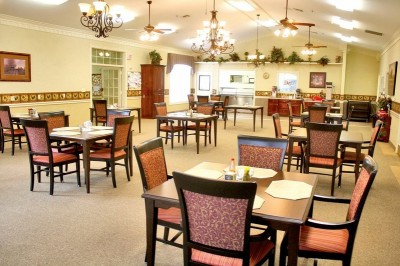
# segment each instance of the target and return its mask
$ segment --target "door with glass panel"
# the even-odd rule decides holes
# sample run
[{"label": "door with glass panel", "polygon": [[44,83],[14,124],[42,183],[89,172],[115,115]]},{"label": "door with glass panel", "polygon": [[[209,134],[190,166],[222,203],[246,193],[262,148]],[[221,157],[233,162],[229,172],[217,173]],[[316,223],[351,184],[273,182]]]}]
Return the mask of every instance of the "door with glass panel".
[{"label": "door with glass panel", "polygon": [[109,67],[111,68],[103,68],[101,72],[102,72],[103,98],[107,100],[107,105],[111,105],[115,104],[120,105],[120,101],[121,83],[121,70],[118,68]]}]

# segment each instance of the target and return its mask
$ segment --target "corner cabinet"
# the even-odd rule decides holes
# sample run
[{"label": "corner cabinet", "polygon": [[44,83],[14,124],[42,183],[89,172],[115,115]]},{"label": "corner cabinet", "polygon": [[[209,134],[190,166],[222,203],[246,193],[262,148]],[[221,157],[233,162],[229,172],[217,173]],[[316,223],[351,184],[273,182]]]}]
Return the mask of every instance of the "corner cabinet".
[{"label": "corner cabinet", "polygon": [[299,116],[301,112],[301,104],[302,100],[300,99],[296,99],[276,98],[269,98],[268,101],[268,116],[270,116],[275,113],[279,113],[280,116],[289,116],[289,111],[287,103],[291,101],[293,114]]},{"label": "corner cabinet", "polygon": [[141,67],[141,110],[143,118],[155,118],[156,113],[155,112],[154,103],[164,102],[164,83],[165,69],[165,65],[142,64]]}]

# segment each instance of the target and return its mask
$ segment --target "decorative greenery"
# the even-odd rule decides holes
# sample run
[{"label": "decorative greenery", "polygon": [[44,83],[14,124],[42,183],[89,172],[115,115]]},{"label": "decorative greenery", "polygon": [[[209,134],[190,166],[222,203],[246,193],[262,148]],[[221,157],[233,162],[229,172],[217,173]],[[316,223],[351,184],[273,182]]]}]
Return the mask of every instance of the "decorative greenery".
[{"label": "decorative greenery", "polygon": [[218,63],[228,62],[231,60],[227,59],[223,58],[224,57],[219,57],[218,59]]},{"label": "decorative greenery", "polygon": [[270,61],[271,63],[275,63],[284,62],[284,54],[282,50],[282,48],[276,48],[274,45],[273,47],[270,54]]},{"label": "decorative greenery", "polygon": [[234,62],[239,61],[240,61],[240,57],[239,57],[238,53],[234,52],[234,53],[229,54],[230,58],[230,60]]},{"label": "decorative greenery", "polygon": [[387,97],[383,95],[381,95],[378,100],[377,103],[378,108],[381,110],[387,111],[391,108],[392,100],[390,97]]},{"label": "decorative greenery", "polygon": [[319,60],[315,61],[323,66],[327,65],[330,61],[330,59],[326,56],[321,57]]},{"label": "decorative greenery", "polygon": [[149,51],[150,61],[151,59],[151,64],[158,65],[159,65],[162,59],[161,55],[155,50],[154,50],[150,52]]},{"label": "decorative greenery", "polygon": [[301,62],[305,61],[296,53],[298,52],[293,51],[291,55],[287,58],[287,62],[288,60],[289,64],[293,64],[297,62]]},{"label": "decorative greenery", "polygon": [[247,52],[244,52],[245,60],[248,60],[249,52],[245,51]]}]

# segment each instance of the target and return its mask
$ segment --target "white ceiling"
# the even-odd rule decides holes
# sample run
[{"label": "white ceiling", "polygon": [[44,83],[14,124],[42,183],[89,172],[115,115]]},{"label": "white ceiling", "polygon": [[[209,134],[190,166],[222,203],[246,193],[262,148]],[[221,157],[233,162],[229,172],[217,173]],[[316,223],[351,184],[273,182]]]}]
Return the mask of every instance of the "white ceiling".
[{"label": "white ceiling", "polygon": [[[397,34],[400,27],[400,0],[346,0],[359,2],[360,9],[356,10],[352,13],[338,10],[332,4],[336,0],[289,0],[288,17],[298,22],[307,22],[317,24],[312,29],[311,39],[319,40],[313,44],[322,45],[329,43],[343,43],[334,36],[338,33],[354,36],[357,40],[353,45],[380,51]],[[153,0],[151,7],[151,24],[155,26],[159,23],[166,23],[177,29],[175,33],[161,36],[156,44],[186,49],[190,49],[191,44],[190,40],[196,36],[196,30],[202,28],[202,21],[211,19],[210,11],[213,6],[213,0]],[[0,13],[7,15],[63,26],[75,28],[89,32],[91,31],[83,27],[80,23],[81,14],[79,10],[78,3],[86,0],[70,0],[61,5],[57,6],[39,4],[33,0],[0,0]],[[285,17],[286,0],[252,0],[257,10],[250,12],[241,12],[231,6],[224,0],[216,0],[217,19],[227,21],[226,29],[232,32],[232,37],[238,41],[245,40],[254,40],[257,14],[260,14],[260,20],[273,19],[278,22]],[[121,37],[138,41],[141,30],[148,22],[148,9],[147,0],[107,0],[109,6],[122,5],[136,16],[135,20],[125,23],[121,28],[112,30],[109,36]],[[353,30],[347,30],[331,23],[332,16],[338,16],[348,20],[354,19],[360,26]],[[263,28],[261,38],[270,35],[276,37],[272,34],[276,28]],[[300,27],[299,34],[307,38],[308,32],[308,27]],[[365,30],[369,30],[382,33],[383,37],[366,33]],[[125,29],[140,29],[129,32]]]}]

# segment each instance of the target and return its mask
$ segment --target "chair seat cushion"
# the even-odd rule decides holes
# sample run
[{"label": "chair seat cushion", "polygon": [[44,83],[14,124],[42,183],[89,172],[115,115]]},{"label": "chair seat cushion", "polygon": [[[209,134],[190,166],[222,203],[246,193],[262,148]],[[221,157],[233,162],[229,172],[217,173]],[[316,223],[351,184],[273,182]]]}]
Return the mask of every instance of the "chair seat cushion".
[{"label": "chair seat cushion", "polygon": [[[192,260],[198,262],[208,265],[222,266],[233,265],[237,266],[242,265],[242,259],[216,255],[194,249],[192,251]],[[250,265],[256,265],[274,248],[274,244],[268,239],[261,240],[251,241],[250,246]]]},{"label": "chair seat cushion", "polygon": [[106,117],[98,117],[95,119],[99,122],[107,122],[107,121]]},{"label": "chair seat cushion", "polygon": [[169,126],[160,126],[160,131],[169,131],[167,132],[174,130],[175,132],[179,131],[183,131],[184,128],[181,126],[174,126],[172,127],[168,125]]},{"label": "chair seat cushion", "polygon": [[[103,149],[97,150],[90,153],[90,158],[105,159],[111,159],[111,149],[109,148],[105,148]],[[119,150],[114,153],[114,157],[116,158],[120,157],[124,157],[126,154],[127,153],[123,150]]]},{"label": "chair seat cushion", "polygon": [[[310,164],[316,165],[333,166],[334,164],[334,159],[327,158],[323,158],[310,156],[309,163]],[[338,158],[337,161],[337,166],[340,166],[342,163],[342,159]]]},{"label": "chair seat cushion", "polygon": [[294,121],[290,122],[290,124],[291,126],[295,126],[300,127],[301,125],[301,121]]},{"label": "chair seat cushion", "polygon": [[172,207],[168,209],[164,209],[160,208],[158,210],[158,220],[160,220],[176,224],[181,224],[181,210],[178,208]]},{"label": "chair seat cushion", "polygon": [[[355,164],[356,158],[356,152],[350,151],[346,151],[343,159],[344,162],[354,162]],[[362,153],[360,155],[360,161],[363,161],[365,157],[366,154]]]},{"label": "chair seat cushion", "polygon": [[299,246],[299,250],[306,251],[310,251],[332,253],[336,253],[345,254],[348,240],[349,238],[349,234],[348,230],[344,229],[336,230],[332,230],[316,228],[308,226],[302,226],[301,228]]},{"label": "chair seat cushion", "polygon": [[[24,136],[25,134],[23,129],[14,129],[14,136]],[[11,136],[12,134],[11,130],[9,129],[5,130],[3,132],[4,135]]]},{"label": "chair seat cushion", "polygon": [[[302,151],[301,146],[293,146],[292,155],[293,156],[301,156],[303,154]],[[287,155],[289,152],[289,145],[286,150]]]},{"label": "chair seat cushion", "polygon": [[[208,123],[207,126],[204,124],[200,124],[199,129],[202,130],[207,130],[211,129],[211,127]],[[188,130],[196,130],[196,125],[189,125],[185,128]]]},{"label": "chair seat cushion", "polygon": [[[53,152],[53,163],[56,164],[68,161],[72,161],[77,159],[77,157],[75,155],[66,153],[61,153]],[[38,163],[42,163],[49,164],[49,156],[48,156],[36,155],[38,156],[33,156],[33,162]]]}]

